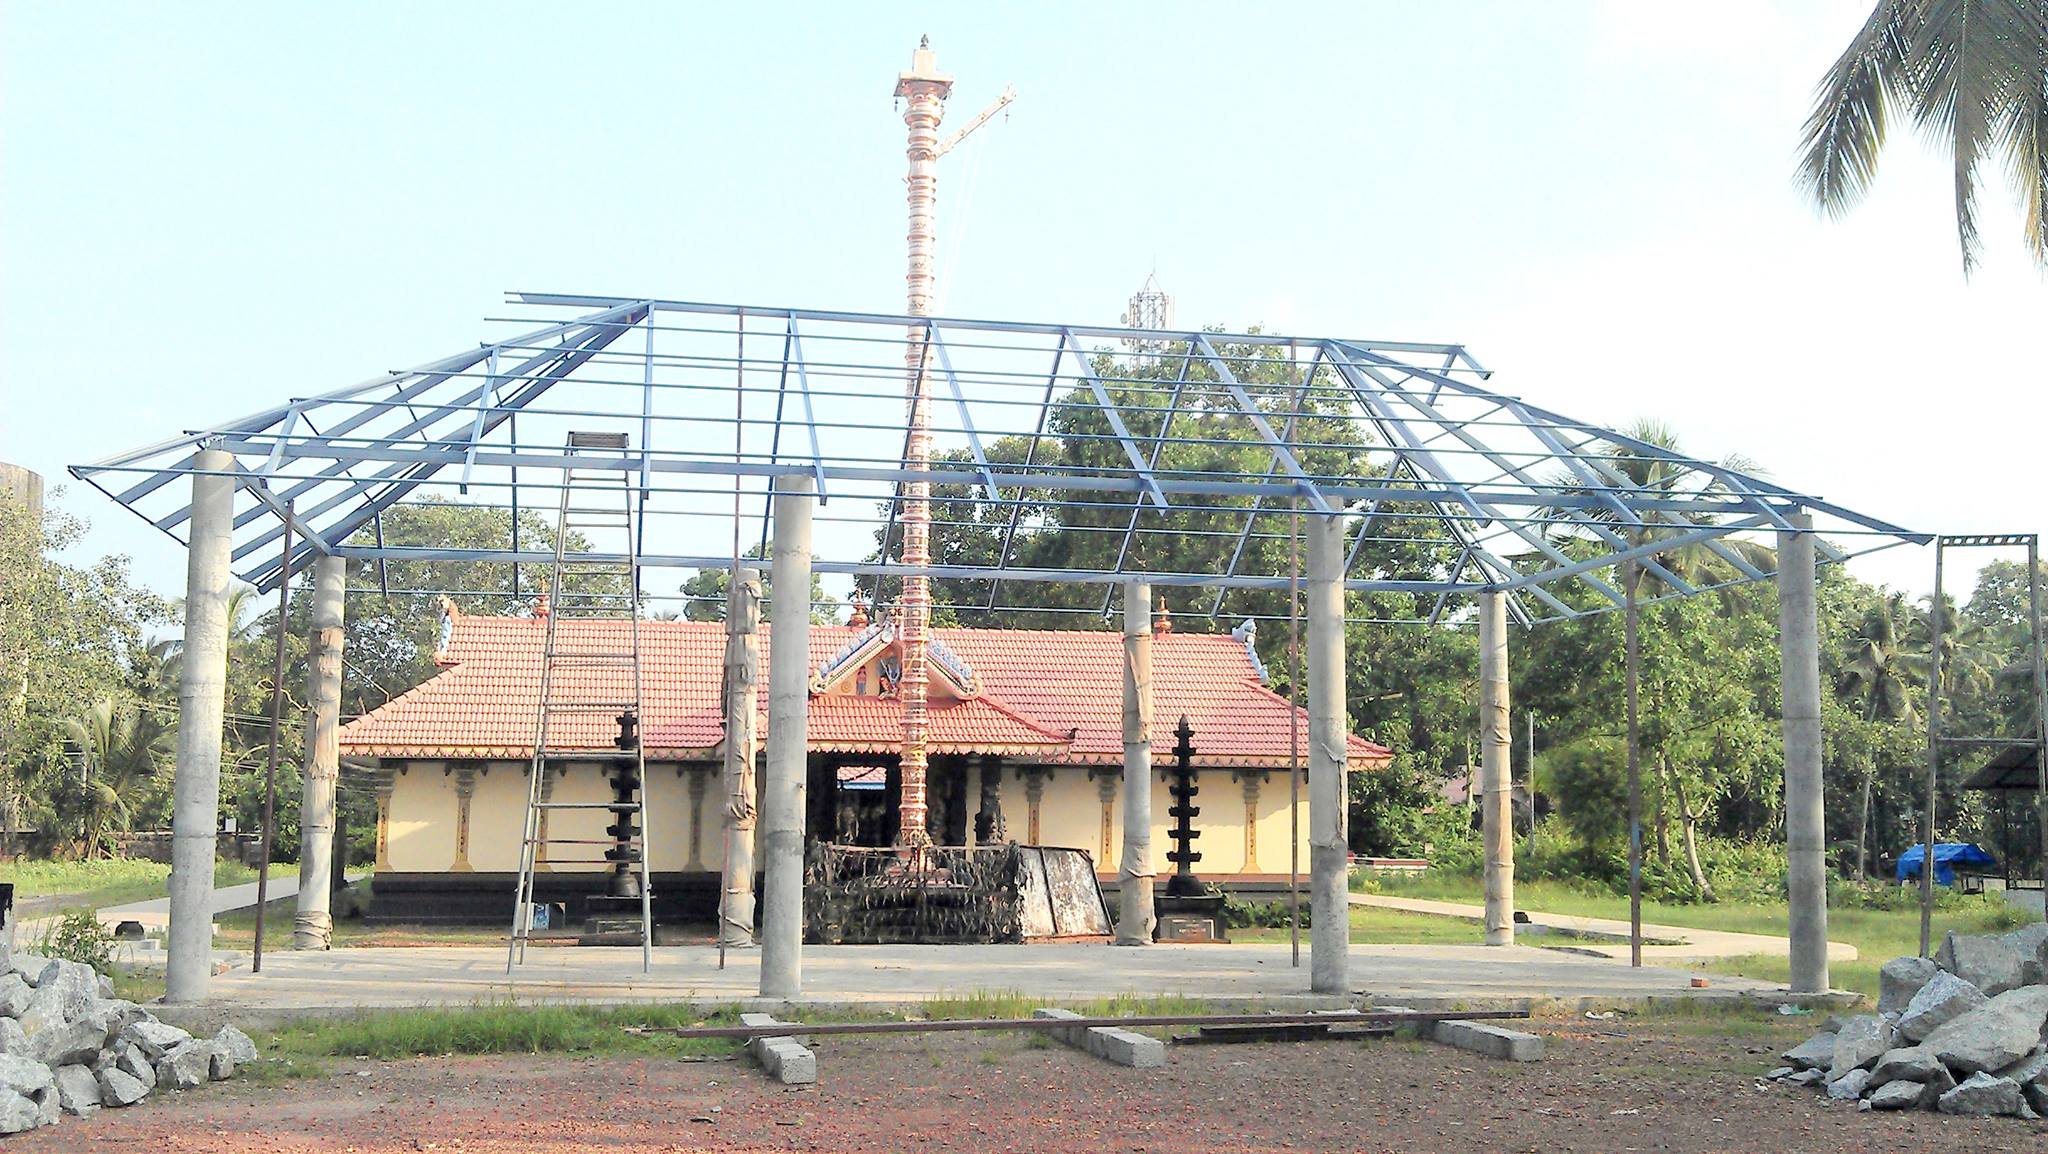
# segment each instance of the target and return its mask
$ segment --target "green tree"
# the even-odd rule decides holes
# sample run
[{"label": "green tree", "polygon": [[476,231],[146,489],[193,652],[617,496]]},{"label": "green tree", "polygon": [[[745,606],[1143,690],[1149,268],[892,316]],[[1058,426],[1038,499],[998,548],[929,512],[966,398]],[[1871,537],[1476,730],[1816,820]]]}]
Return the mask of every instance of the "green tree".
[{"label": "green tree", "polygon": [[1818,209],[1838,217],[1859,203],[1873,181],[1893,118],[1901,114],[1948,152],[1952,165],[1954,213],[1965,274],[1973,268],[1982,250],[1976,222],[1979,170],[1993,162],[2003,163],[2026,218],[2026,242],[2035,264],[2048,270],[2048,15],[2032,0],[1881,0],[1821,82],[1804,129],[1799,178]]},{"label": "green tree", "polygon": [[161,771],[170,764],[174,751],[174,730],[157,714],[134,703],[106,697],[93,702],[81,715],[65,720],[64,732],[75,753],[77,773],[65,772],[54,793],[76,798],[69,816],[77,823],[80,853],[87,858],[100,857],[106,833],[130,829],[151,799],[164,793]]},{"label": "green tree", "polygon": [[[1911,651],[1909,635],[1914,614],[1903,593],[1890,593],[1871,606],[1850,636],[1846,658],[1836,680],[1836,691],[1856,707],[1864,724],[1886,722],[1909,728],[1916,723],[1915,690],[1925,682],[1925,660]],[[1870,814],[1873,793],[1880,769],[1875,759],[1879,745],[1875,741],[1868,744],[1873,758],[1865,767],[1861,786],[1854,875],[1859,882],[1867,877]]]},{"label": "green tree", "polygon": [[23,788],[27,781],[64,757],[67,722],[94,701],[121,694],[131,657],[145,649],[144,629],[167,616],[164,600],[132,583],[126,557],[111,556],[81,567],[61,563],[55,555],[80,541],[85,523],[49,507],[39,519],[10,497],[0,496],[0,836],[53,819],[49,798]]}]

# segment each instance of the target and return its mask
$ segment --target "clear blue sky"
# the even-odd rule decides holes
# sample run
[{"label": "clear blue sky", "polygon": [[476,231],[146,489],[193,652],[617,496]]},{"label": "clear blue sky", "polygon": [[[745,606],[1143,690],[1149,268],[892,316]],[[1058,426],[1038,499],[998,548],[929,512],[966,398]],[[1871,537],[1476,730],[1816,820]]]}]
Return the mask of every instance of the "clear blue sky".
[{"label": "clear blue sky", "polygon": [[[1844,222],[1819,221],[1798,198],[1790,173],[1813,82],[1858,25],[1872,0],[1717,5],[1713,14],[1624,0],[1588,4],[1078,5],[347,5],[0,4],[0,457],[47,474],[185,429],[474,345],[508,288],[897,311],[902,304],[902,128],[889,92],[922,32],[958,79],[948,119],[958,125],[1011,82],[1021,93],[1010,114],[942,168],[943,311],[957,314],[1108,323],[1154,267],[1186,323],[1468,343],[1506,390],[1604,424],[1658,416],[1699,455],[1746,454],[1784,482],[1917,529],[2005,532],[2043,529],[2038,461],[2048,289],[2023,258],[2002,179],[1986,187],[1988,264],[1962,280],[1942,165],[1907,139],[1887,157],[1875,198]],[[183,556],[170,541],[76,484],[60,504],[93,521],[89,552],[129,552],[149,582],[176,592]],[[1904,549],[1858,564],[1867,578],[1924,589],[1931,556]]]}]

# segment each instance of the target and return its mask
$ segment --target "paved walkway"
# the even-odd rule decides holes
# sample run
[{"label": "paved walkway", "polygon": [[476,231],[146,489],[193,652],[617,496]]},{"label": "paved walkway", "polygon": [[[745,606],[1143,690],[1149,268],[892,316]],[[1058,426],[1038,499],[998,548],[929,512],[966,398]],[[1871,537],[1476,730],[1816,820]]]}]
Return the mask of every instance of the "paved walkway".
[{"label": "paved walkway", "polygon": [[[1632,969],[1603,958],[1530,947],[1351,946],[1352,995],[1346,999],[1309,996],[1306,949],[1301,970],[1291,968],[1285,944],[1207,945],[1160,944],[1136,949],[1094,944],[805,946],[803,957],[805,1003],[916,1006],[936,995],[1021,992],[1063,1002],[1121,995],[1177,994],[1219,1001],[1331,1004],[1367,998],[1422,1007],[1547,1003],[1604,1005],[1673,997],[1766,997],[1777,988],[1749,979],[1714,976],[1708,989],[1692,988],[1693,973],[1661,968]],[[758,950],[734,951],[721,972],[713,946],[657,947],[652,974],[642,974],[638,949],[607,947],[535,947],[509,982],[502,947],[343,948],[322,953],[279,951],[266,956],[263,974],[249,973],[245,959],[212,983],[214,1004],[239,1010],[285,1010],[471,1004],[505,999],[619,1001],[644,1000],[724,1002],[752,999],[758,988]]]},{"label": "paved walkway", "polygon": [[[1643,924],[1644,960],[1671,963],[1760,955],[1781,956],[1788,954],[1788,940],[1783,937],[1647,923]],[[1517,927],[1518,940],[1547,945],[1568,944],[1573,949],[1593,952],[1624,961],[1629,957],[1630,924],[1624,920],[1525,911],[1531,923]],[[1484,906],[1370,894],[1351,893],[1350,904],[1480,921],[1484,920]],[[1830,961],[1854,961],[1859,954],[1855,947],[1844,942],[1829,942]]]}]

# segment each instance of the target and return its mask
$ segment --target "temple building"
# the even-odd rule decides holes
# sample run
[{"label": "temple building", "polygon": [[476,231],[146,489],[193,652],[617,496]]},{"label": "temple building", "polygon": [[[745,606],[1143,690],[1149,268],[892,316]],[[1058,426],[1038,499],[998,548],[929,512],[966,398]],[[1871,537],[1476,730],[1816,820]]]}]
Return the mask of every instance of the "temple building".
[{"label": "temple building", "polygon": [[[435,676],[341,729],[341,752],[353,778],[374,788],[378,814],[372,916],[381,921],[495,922],[509,917],[525,813],[546,623],[541,617],[465,615],[447,604]],[[929,832],[939,845],[971,846],[1000,840],[1086,850],[1104,883],[1116,880],[1121,826],[1121,634],[1112,631],[937,628],[931,633]],[[1231,890],[1284,889],[1290,867],[1290,746],[1307,762],[1307,716],[1268,688],[1249,623],[1228,634],[1175,633],[1163,612],[1155,622],[1153,652],[1153,866],[1168,875],[1171,757],[1182,718],[1192,730],[1201,878]],[[721,869],[724,623],[649,620],[640,622],[643,684],[639,735],[647,765],[647,843],[658,922],[713,922]],[[887,618],[869,622],[857,607],[849,624],[811,626],[807,829],[812,840],[883,847],[896,839],[897,755],[902,737],[896,630]],[[576,856],[553,844],[538,876],[536,898],[563,903],[573,919],[579,898],[599,892],[608,868],[599,851]],[[555,801],[610,799],[604,764],[568,759],[552,765],[543,790]],[[595,809],[549,811],[553,837],[604,844],[608,814]],[[549,748],[613,749],[614,719],[594,715],[549,740]],[[557,642],[601,649],[624,622],[563,619]],[[1352,771],[1385,768],[1389,750],[1352,734],[1347,753]],[[757,704],[765,731],[769,622],[762,624]],[[1307,874],[1307,811],[1303,802],[1299,862]],[[590,679],[630,676],[624,671],[591,670]]]}]

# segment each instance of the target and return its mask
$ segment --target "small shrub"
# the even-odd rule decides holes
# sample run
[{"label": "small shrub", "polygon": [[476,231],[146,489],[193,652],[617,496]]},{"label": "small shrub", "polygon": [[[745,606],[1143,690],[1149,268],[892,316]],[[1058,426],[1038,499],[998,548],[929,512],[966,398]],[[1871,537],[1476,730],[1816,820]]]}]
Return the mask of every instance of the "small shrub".
[{"label": "small shrub", "polygon": [[[1286,928],[1289,924],[1289,908],[1286,901],[1251,902],[1232,896],[1226,896],[1224,907],[1224,919],[1227,928]],[[1310,925],[1310,906],[1305,896],[1298,909],[1300,927],[1307,929]]]},{"label": "small shrub", "polygon": [[111,935],[102,927],[94,913],[80,910],[67,913],[58,918],[55,925],[46,931],[33,950],[45,957],[58,958],[84,964],[103,974],[110,973],[113,964]]}]

